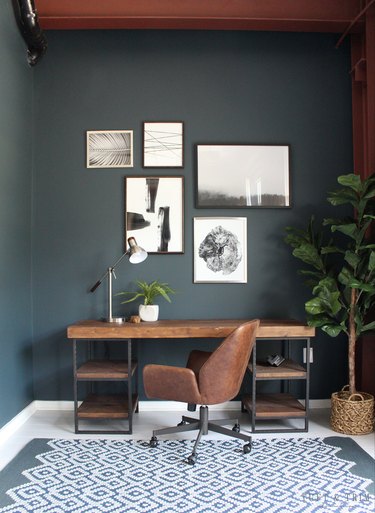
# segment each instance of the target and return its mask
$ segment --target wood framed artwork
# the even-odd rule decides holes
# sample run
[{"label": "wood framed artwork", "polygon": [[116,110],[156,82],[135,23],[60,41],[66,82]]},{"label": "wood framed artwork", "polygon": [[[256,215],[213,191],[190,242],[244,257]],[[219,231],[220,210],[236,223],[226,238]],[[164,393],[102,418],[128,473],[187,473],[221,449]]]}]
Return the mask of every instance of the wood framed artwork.
[{"label": "wood framed artwork", "polygon": [[196,208],[271,208],[290,207],[289,150],[289,145],[211,144],[198,144],[196,151],[197,168],[196,195]]},{"label": "wood framed artwork", "polygon": [[86,138],[86,156],[87,168],[128,168],[133,167],[133,130],[111,130],[109,131],[87,131]]},{"label": "wood framed artwork", "polygon": [[144,177],[130,176],[125,178],[125,248],[127,239],[132,236],[136,238],[138,244],[149,253],[184,253],[184,177],[178,176],[150,176]]},{"label": "wood framed artwork", "polygon": [[194,222],[194,283],[247,283],[247,218],[239,217],[195,217]]},{"label": "wood framed artwork", "polygon": [[177,121],[163,122],[147,121],[143,123],[143,168],[182,168],[184,165],[184,127],[183,122]]}]

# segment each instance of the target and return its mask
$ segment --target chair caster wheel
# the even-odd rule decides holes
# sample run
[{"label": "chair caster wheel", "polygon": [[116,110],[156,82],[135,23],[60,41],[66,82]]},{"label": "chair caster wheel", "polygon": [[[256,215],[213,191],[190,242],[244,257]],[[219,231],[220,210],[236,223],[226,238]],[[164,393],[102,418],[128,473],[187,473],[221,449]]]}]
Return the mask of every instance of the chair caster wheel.
[{"label": "chair caster wheel", "polygon": [[188,463],[190,465],[194,465],[196,462],[196,456],[193,454],[192,454],[187,458],[186,463]]},{"label": "chair caster wheel", "polygon": [[250,443],[243,445],[243,450],[244,454],[247,454],[251,452],[252,446],[251,448],[251,443]]},{"label": "chair caster wheel", "polygon": [[158,446],[158,442],[157,437],[153,436],[150,440],[149,445],[152,448],[154,448]]},{"label": "chair caster wheel", "polygon": [[181,422],[176,425],[179,426],[183,426],[187,424],[187,422],[183,420]]},{"label": "chair caster wheel", "polygon": [[240,426],[238,423],[234,425],[232,429],[232,431],[239,433],[240,431]]}]

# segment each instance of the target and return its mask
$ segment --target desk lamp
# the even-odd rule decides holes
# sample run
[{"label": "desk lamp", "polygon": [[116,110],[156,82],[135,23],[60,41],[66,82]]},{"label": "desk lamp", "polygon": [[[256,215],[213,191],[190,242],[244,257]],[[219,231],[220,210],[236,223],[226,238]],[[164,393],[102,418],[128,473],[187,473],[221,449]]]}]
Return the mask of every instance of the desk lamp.
[{"label": "desk lamp", "polygon": [[141,263],[146,259],[148,255],[146,251],[142,248],[138,246],[134,237],[129,237],[128,239],[129,249],[117,260],[113,266],[108,267],[107,271],[104,274],[95,284],[90,290],[90,292],[94,292],[106,277],[108,276],[108,316],[104,320],[111,323],[121,323],[125,322],[125,318],[121,317],[113,317],[112,312],[112,284],[113,276],[116,278],[114,271],[115,268],[120,262],[124,257],[128,255],[130,263],[135,264]]}]

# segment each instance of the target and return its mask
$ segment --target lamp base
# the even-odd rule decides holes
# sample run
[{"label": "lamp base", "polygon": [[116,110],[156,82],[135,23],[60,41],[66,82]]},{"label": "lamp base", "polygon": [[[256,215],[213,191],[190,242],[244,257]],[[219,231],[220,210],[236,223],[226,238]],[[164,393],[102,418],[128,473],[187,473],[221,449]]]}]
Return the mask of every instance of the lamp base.
[{"label": "lamp base", "polygon": [[127,321],[126,317],[114,317],[110,318],[103,318],[101,319],[103,322],[119,324],[123,324],[123,323],[127,322]]}]

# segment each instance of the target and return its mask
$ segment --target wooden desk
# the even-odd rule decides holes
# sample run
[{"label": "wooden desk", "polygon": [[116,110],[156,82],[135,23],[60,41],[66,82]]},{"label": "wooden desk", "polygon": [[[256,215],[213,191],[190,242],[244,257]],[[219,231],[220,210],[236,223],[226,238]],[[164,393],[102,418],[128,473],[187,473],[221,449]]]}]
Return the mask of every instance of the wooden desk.
[{"label": "wooden desk", "polygon": [[[137,324],[128,323],[120,324],[115,324],[94,320],[83,320],[67,328],[67,338],[73,341],[74,396],[75,426],[75,433],[93,433],[98,431],[85,431],[79,430],[78,423],[79,419],[106,418],[128,419],[129,429],[120,433],[132,433],[132,425],[133,413],[137,411],[138,405],[137,385],[133,391],[132,381],[136,374],[136,363],[132,361],[132,339],[175,339],[208,338],[224,338],[240,325],[248,320],[245,319],[221,319],[217,320],[162,320],[150,323],[144,322]],[[128,357],[127,361],[114,362],[101,360],[88,362],[78,369],[77,364],[77,342],[82,341],[117,341],[127,343],[127,349]],[[315,329],[297,321],[289,320],[266,320],[261,320],[257,335],[257,340],[267,339],[288,340],[298,339],[307,341],[308,349],[310,339],[315,333]],[[100,399],[94,396],[78,407],[78,385],[79,381],[128,381],[128,393],[126,398],[116,399],[107,397]],[[255,432],[255,421],[257,417],[255,405],[256,372],[253,372],[253,386],[252,409],[245,405],[252,417],[252,428]],[[306,399],[306,405],[303,415],[306,421],[304,430],[307,430],[308,408],[308,384],[309,362],[307,360]],[[256,349],[253,352],[252,369],[256,369]]]}]

